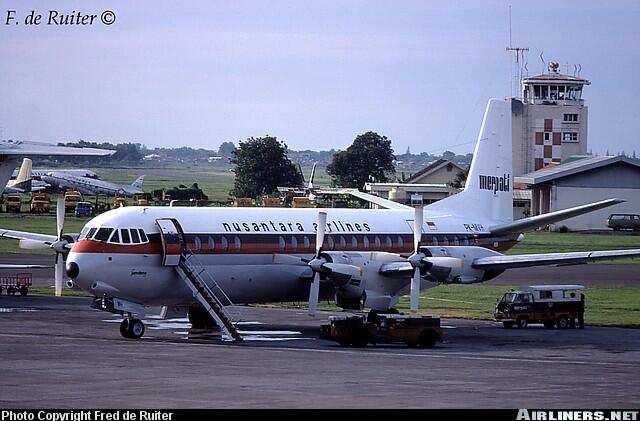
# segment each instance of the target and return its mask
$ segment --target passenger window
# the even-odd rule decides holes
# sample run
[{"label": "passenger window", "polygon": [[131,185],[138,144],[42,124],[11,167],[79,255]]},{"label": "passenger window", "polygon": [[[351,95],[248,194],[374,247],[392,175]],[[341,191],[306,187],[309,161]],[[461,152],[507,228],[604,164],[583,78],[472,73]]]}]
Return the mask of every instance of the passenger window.
[{"label": "passenger window", "polygon": [[437,246],[438,244],[438,240],[436,236],[433,236],[432,239],[432,245],[433,245]]},{"label": "passenger window", "polygon": [[222,236],[221,239],[222,250],[227,251],[228,249],[228,239],[227,241],[226,237]]},{"label": "passenger window", "polygon": [[381,241],[379,237],[377,236],[376,235],[374,239],[375,249],[378,250],[379,250],[381,246]]},{"label": "passenger window", "polygon": [[112,234],[113,228],[100,228],[97,232],[94,238],[98,241],[104,241],[106,242]]},{"label": "passenger window", "polygon": [[121,235],[122,243],[129,244],[131,243],[131,241],[128,229],[121,229]]},{"label": "passenger window", "polygon": [[109,242],[114,243],[120,243],[120,239],[119,230],[114,230],[114,231],[110,239],[109,238]]},{"label": "passenger window", "polygon": [[364,236],[363,239],[363,245],[364,249],[368,249],[370,244],[369,241],[368,237],[366,236]]},{"label": "passenger window", "polygon": [[358,242],[356,237],[354,236],[352,236],[351,239],[351,245],[353,249],[357,249],[358,247]]},{"label": "passenger window", "polygon": [[346,241],[344,237],[342,236],[341,235],[339,240],[340,242],[340,247],[343,251],[346,247]]},{"label": "passenger window", "polygon": [[284,238],[283,236],[279,236],[278,243],[279,241],[279,250],[281,251],[285,251],[286,247],[286,243]]},{"label": "passenger window", "polygon": [[335,243],[332,237],[328,237],[327,243],[330,250],[333,250],[335,246]]},{"label": "passenger window", "polygon": [[310,247],[310,242],[309,238],[305,235],[303,238],[304,247],[305,249],[309,249]]},{"label": "passenger window", "polygon": [[398,236],[397,238],[397,242],[398,248],[402,250],[404,247],[404,242],[402,236]]},{"label": "passenger window", "polygon": [[194,240],[194,246],[196,251],[197,251],[201,250],[202,246],[202,243],[199,237],[197,235]]},{"label": "passenger window", "polygon": [[210,250],[214,250],[215,248],[215,243],[213,237],[209,236],[208,239],[208,249]]},{"label": "passenger window", "polygon": [[148,242],[148,238],[147,238],[145,233],[143,229],[138,229],[140,237],[140,239],[142,243],[146,243]]},{"label": "passenger window", "polygon": [[234,243],[236,251],[242,250],[241,249],[241,241],[239,237],[237,236],[235,236],[234,239]]},{"label": "passenger window", "polygon": [[292,250],[297,250],[298,244],[297,238],[295,236],[291,236],[291,246]]},{"label": "passenger window", "polygon": [[131,229],[130,232],[131,232],[132,242],[133,243],[135,244],[140,243],[140,238],[137,229]]},{"label": "passenger window", "polygon": [[386,247],[389,249],[391,249],[393,245],[392,243],[392,239],[388,236],[386,238]]}]

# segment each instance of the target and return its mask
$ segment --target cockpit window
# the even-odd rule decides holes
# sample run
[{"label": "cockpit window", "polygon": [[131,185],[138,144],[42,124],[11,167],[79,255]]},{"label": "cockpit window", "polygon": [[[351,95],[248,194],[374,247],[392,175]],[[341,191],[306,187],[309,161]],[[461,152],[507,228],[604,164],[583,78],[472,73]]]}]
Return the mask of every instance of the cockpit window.
[{"label": "cockpit window", "polygon": [[113,228],[99,228],[94,237],[95,240],[100,241],[107,241],[111,235],[113,231]]},{"label": "cockpit window", "polygon": [[132,243],[140,243],[140,238],[137,229],[132,229],[130,230],[132,241]]},{"label": "cockpit window", "polygon": [[120,241],[120,239],[119,230],[114,230],[114,231],[110,239],[109,238],[109,242],[114,243],[119,243]]},{"label": "cockpit window", "polygon": [[90,228],[86,234],[85,238],[87,239],[91,239],[97,230],[97,228]]},{"label": "cockpit window", "polygon": [[122,243],[129,244],[131,243],[131,241],[128,229],[120,229],[121,233]]},{"label": "cockpit window", "polygon": [[89,230],[89,228],[88,227],[84,227],[81,231],[78,237],[79,241],[80,240],[85,238],[87,233]]},{"label": "cockpit window", "polygon": [[138,229],[140,235],[140,239],[142,243],[144,243],[148,242],[148,239],[143,229]]}]

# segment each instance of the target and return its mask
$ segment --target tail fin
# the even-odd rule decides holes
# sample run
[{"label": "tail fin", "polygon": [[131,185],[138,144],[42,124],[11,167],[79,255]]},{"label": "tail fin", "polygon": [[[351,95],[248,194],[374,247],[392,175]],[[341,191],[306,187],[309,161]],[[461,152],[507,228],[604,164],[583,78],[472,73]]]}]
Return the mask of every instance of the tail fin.
[{"label": "tail fin", "polygon": [[139,177],[131,184],[132,188],[142,191],[143,189],[143,182],[146,175],[143,175]]},{"label": "tail fin", "polygon": [[317,162],[313,164],[312,169],[310,175],[309,181],[307,186],[310,190],[311,189],[314,187],[313,184],[314,179],[316,170]]},{"label": "tail fin", "polygon": [[464,190],[459,193],[428,206],[428,209],[439,210],[451,210],[456,207],[458,212],[470,212],[480,219],[490,220],[496,222],[508,222],[513,220],[512,167],[512,154],[511,103],[503,100],[491,99],[487,105]]},{"label": "tail fin", "polygon": [[12,184],[12,186],[26,191],[31,191],[32,183],[32,160],[28,158],[24,158],[18,174],[16,178]]}]

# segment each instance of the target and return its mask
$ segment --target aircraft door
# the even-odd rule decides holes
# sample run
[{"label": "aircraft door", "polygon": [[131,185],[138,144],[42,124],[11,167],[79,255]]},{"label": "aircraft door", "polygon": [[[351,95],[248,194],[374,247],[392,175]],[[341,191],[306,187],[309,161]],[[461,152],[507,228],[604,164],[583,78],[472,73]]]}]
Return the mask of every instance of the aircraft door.
[{"label": "aircraft door", "polygon": [[156,223],[160,230],[163,249],[163,266],[176,266],[179,264],[185,245],[183,232],[178,221],[172,218],[165,218],[161,219],[157,219]]}]

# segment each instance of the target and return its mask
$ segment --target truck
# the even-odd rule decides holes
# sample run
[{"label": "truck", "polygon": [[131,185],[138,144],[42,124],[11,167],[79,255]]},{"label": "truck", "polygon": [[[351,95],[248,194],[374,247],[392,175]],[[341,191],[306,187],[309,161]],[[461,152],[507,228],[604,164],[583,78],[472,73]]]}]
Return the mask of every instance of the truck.
[{"label": "truck", "polygon": [[114,207],[114,209],[128,206],[128,202],[126,198],[122,197],[116,197],[114,201],[113,209]]},{"label": "truck", "polygon": [[510,328],[515,325],[519,328],[525,328],[532,323],[542,323],[545,328],[551,329],[557,326],[560,329],[575,327],[576,318],[580,319],[584,311],[584,287],[580,285],[542,285],[538,286],[530,286],[506,292],[496,305],[494,309],[494,321],[502,323],[505,328]]},{"label": "truck", "polygon": [[22,195],[20,194],[11,194],[6,196],[6,212],[14,212],[19,213],[21,212],[22,200]]},{"label": "truck", "polygon": [[410,347],[420,346],[426,348],[432,348],[437,342],[443,342],[443,334],[440,324],[440,318],[430,315],[380,314],[368,321],[364,315],[352,314],[329,316],[329,323],[321,325],[321,338],[335,341],[342,346],[364,347],[368,344],[374,344],[383,343],[387,344],[396,343],[403,343]]},{"label": "truck", "polygon": [[43,192],[34,192],[31,197],[30,210],[31,213],[49,213],[51,208],[50,199],[50,194]]},{"label": "truck", "polygon": [[89,217],[94,215],[94,208],[91,202],[89,202],[83,201],[78,203],[75,208],[74,213],[76,217],[80,217],[82,216]]},{"label": "truck", "polygon": [[64,200],[65,212],[74,212],[77,204],[82,201],[82,196],[80,192],[74,191],[67,191],[64,196]]},{"label": "truck", "polygon": [[32,274],[29,272],[22,272],[15,275],[16,276],[7,275],[9,276],[4,275],[0,276],[0,295],[5,289],[8,296],[16,295],[16,292],[19,292],[21,296],[26,296],[28,293],[28,289],[32,284]]}]

